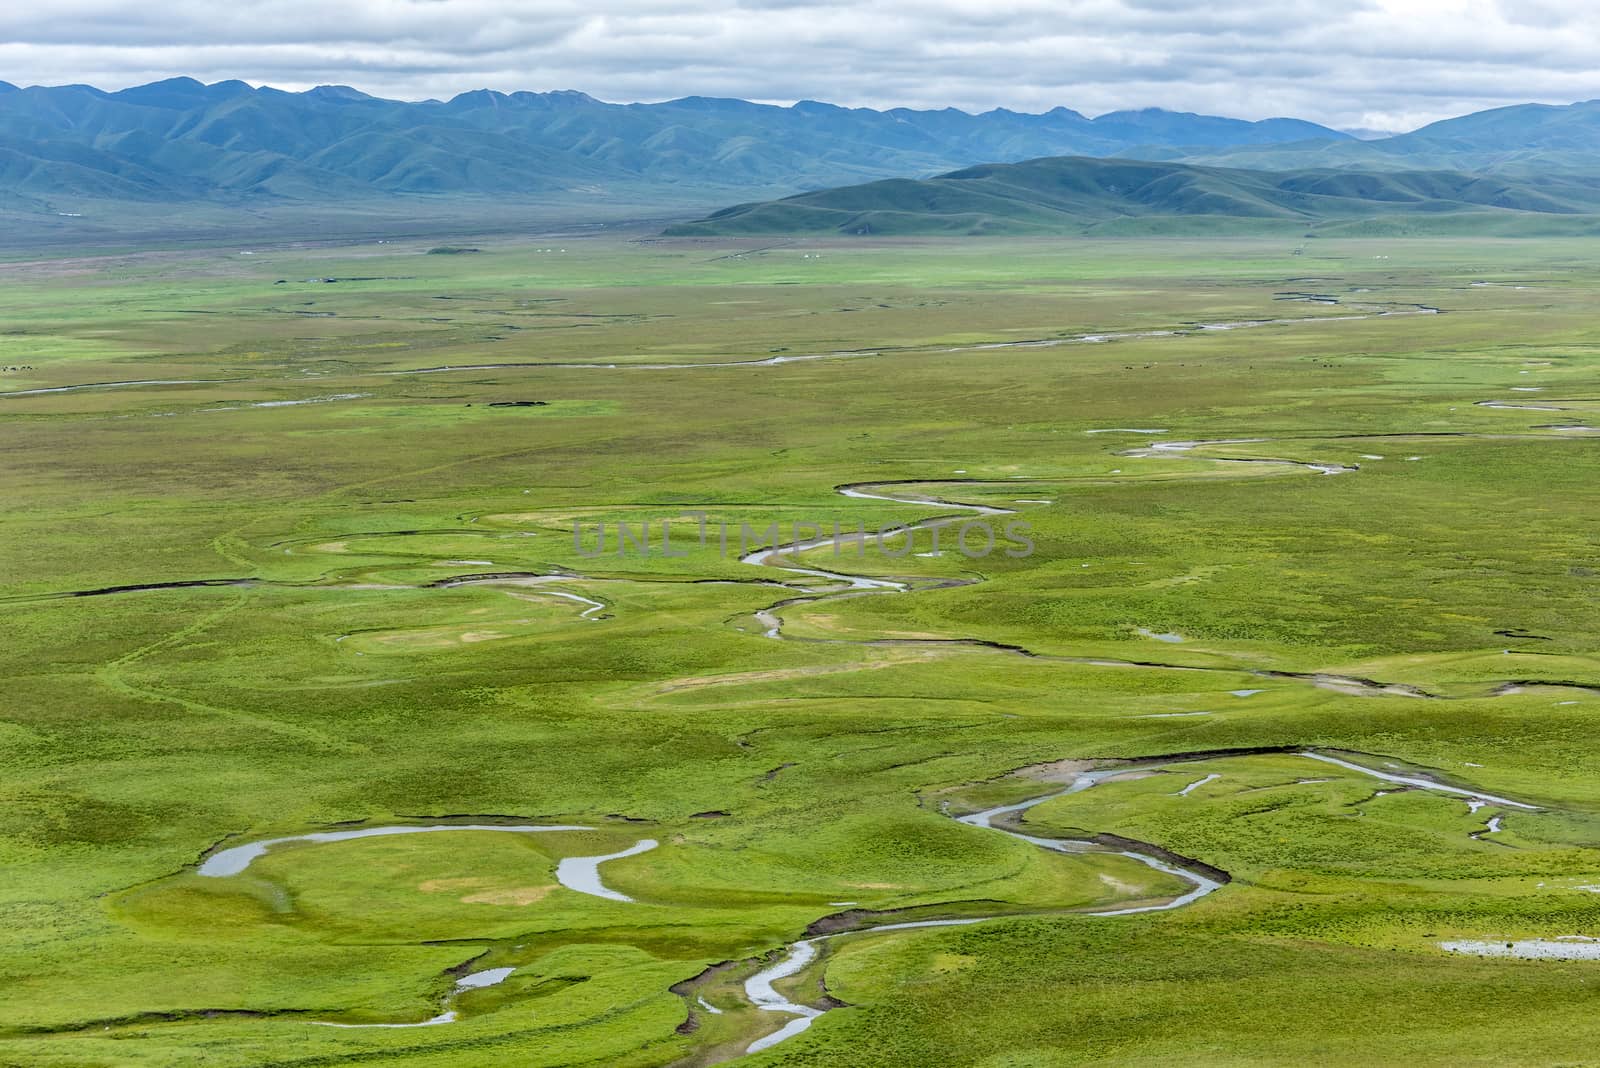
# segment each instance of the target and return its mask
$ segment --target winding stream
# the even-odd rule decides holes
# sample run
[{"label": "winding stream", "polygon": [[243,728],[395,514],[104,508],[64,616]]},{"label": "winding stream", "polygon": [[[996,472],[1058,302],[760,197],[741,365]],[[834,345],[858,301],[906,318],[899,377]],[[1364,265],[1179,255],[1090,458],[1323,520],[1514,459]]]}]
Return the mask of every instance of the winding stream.
[{"label": "winding stream", "polygon": [[[1079,772],[1068,785],[1023,801],[957,817],[960,823],[1061,854],[1106,853],[1122,856],[1188,884],[1188,890],[1160,902],[1078,911],[1074,915],[1109,918],[1181,908],[1223,887],[1227,875],[1174,863],[1157,847],[1132,842],[1127,849],[1106,848],[1093,842],[1029,834],[1018,825],[1023,814],[1037,806],[1088,789],[1116,776],[1167,767],[1182,756]],[[792,1017],[776,1030],[753,1041],[745,1052],[757,1053],[804,1031],[828,1010],[792,1001],[774,985],[807,969],[831,940],[873,933],[975,924],[1019,915],[1000,912],[992,915],[902,922],[818,934],[791,942],[778,960],[756,971],[743,983],[746,997],[756,1009]],[[810,589],[756,612],[767,637],[781,640],[783,608],[866,594],[909,592],[918,587],[916,579],[862,576],[803,565],[795,556],[834,543],[832,535],[756,550],[741,557],[742,563],[816,580],[839,588]],[[275,847],[292,842],[331,843],[377,836],[468,830],[522,833],[593,830],[573,825],[442,824],[356,828],[265,839],[220,850],[205,858],[196,870],[201,877],[222,878],[240,874]],[[1259,669],[1194,667],[1087,658],[1039,656],[1024,649],[973,639],[892,639],[869,644],[968,643],[1037,659],[1101,665],[1215,671],[1308,681],[1329,688],[1419,697],[1434,697],[1414,687],[1323,673],[1294,673]],[[995,516],[1016,514],[1014,509],[945,500],[910,489],[957,482],[1002,486],[1007,480],[958,478],[854,483],[836,487],[842,497],[933,507],[962,515]],[[1237,438],[1154,443],[1115,454],[1133,457],[1183,457],[1222,463],[1274,464],[1332,475],[1358,470],[1357,466],[1263,457],[1213,456],[1195,453],[1203,447],[1256,444],[1269,439]],[[620,851],[597,856],[562,858],[556,866],[557,883],[576,892],[621,904],[634,899],[604,885],[599,865],[657,849],[659,842],[647,837]],[[1475,809],[1488,804],[1535,812],[1534,805],[1413,775],[1391,773],[1307,749],[1298,755],[1403,786],[1441,792],[1464,798]],[[418,1023],[324,1024],[337,1027],[410,1028],[442,1025],[458,1019],[451,1002],[458,993],[502,983],[515,969],[495,968],[459,977],[440,1014]],[[873,353],[827,353],[731,364],[633,365],[631,369],[684,369],[715,366],[754,366]],[[950,513],[884,530],[885,535],[908,536],[952,522]],[[606,607],[602,602],[564,591],[539,591],[587,605],[583,619]],[[1110,340],[1112,335],[980,347],[1008,347]],[[1239,324],[1212,324],[1201,329],[1227,329],[1298,320],[1266,320]],[[1177,793],[1183,797],[1220,777],[1214,774],[1189,783]],[[504,579],[493,575],[441,580],[434,586]],[[1502,818],[1494,815],[1482,833],[1499,832]],[[202,584],[254,584],[256,580],[205,580]],[[1104,432],[1157,434],[1164,431],[1115,428]],[[967,584],[982,579],[953,579],[937,585]],[[1151,634],[1156,640],[1181,640],[1176,634]],[[475,368],[440,368],[406,373],[428,373]],[[547,364],[530,366],[591,367],[596,365]],[[570,580],[576,576],[533,576]],[[1261,691],[1237,690],[1241,697]],[[705,1011],[719,1012],[702,1000]]]},{"label": "winding stream", "polygon": [[571,857],[562,859],[557,865],[556,876],[559,883],[571,889],[597,897],[620,902],[633,902],[633,898],[605,886],[601,880],[598,868],[601,863],[637,855],[657,848],[659,843],[654,839],[646,838],[621,851],[593,857]]},{"label": "winding stream", "polygon": [[[207,857],[196,869],[198,876],[224,878],[238,875],[275,846],[294,842],[333,843],[373,837],[453,831],[488,831],[525,834],[530,833],[594,830],[586,825],[439,824],[368,827],[341,831],[319,832],[261,840],[221,850]],[[557,883],[576,892],[617,902],[631,902],[635,899],[607,887],[600,878],[599,867],[604,862],[633,856],[658,847],[655,839],[644,839],[623,850],[599,856],[562,858],[556,866]],[[440,1012],[429,1019],[413,1022],[348,1023],[328,1021],[309,1021],[317,1025],[350,1029],[407,1029],[438,1026],[455,1022],[459,1015],[451,1005],[458,994],[500,984],[515,971],[515,967],[498,967],[460,976]]]},{"label": "winding stream", "polygon": [[[360,372],[354,377],[392,377],[495,370],[526,369],[637,371],[669,371],[726,368],[756,368],[822,360],[874,357],[892,354],[928,351],[913,348],[844,350],[775,356],[751,360],[661,363],[508,362]],[[1441,314],[1439,309],[1421,304],[1351,315],[1315,316],[1212,323],[1193,323],[1181,329],[1086,334],[1057,338],[982,343],[937,350],[948,353],[1085,344],[1099,344],[1113,341],[1188,336],[1200,333],[1261,327],[1356,321],[1404,316]],[[232,384],[250,379],[156,379],[70,384],[0,392],[0,398],[69,393],[91,390],[170,386]],[[305,402],[268,402],[277,404]]]},{"label": "winding stream", "polygon": [[[968,826],[1005,835],[1033,846],[1065,854],[1110,854],[1124,857],[1190,884],[1185,892],[1155,903],[1072,911],[1070,915],[1106,918],[1178,909],[1220,889],[1229,880],[1226,874],[1196,862],[1174,863],[1171,854],[1155,846],[1116,838],[1121,848],[1103,846],[1096,841],[1033,835],[1017,825],[1023,813],[1050,801],[1090,789],[1103,782],[1221,755],[1249,755],[1250,750],[1224,753],[1183,753],[1079,771],[1068,784],[1031,798],[953,818]],[[814,962],[825,945],[837,939],[877,933],[967,925],[1022,917],[1023,913],[1011,912],[979,916],[909,921],[851,928],[802,938],[788,945],[780,958],[755,972],[742,986],[753,1008],[793,1017],[776,1030],[751,1042],[744,1052],[757,1053],[802,1032],[829,1010],[797,1002],[777,990],[775,984],[799,973]],[[257,859],[279,845],[294,842],[331,843],[380,836],[466,830],[523,833],[593,830],[581,825],[439,824],[358,828],[265,839],[214,852],[197,867],[198,875],[220,879],[241,874]],[[1538,806],[1424,777],[1385,771],[1311,749],[1293,753],[1387,782],[1466,798],[1472,811],[1490,804],[1535,812]],[[617,902],[633,902],[632,898],[606,887],[599,877],[599,864],[647,852],[659,846],[655,839],[644,839],[625,849],[600,856],[563,858],[557,865],[557,882],[571,890]],[[352,1023],[310,1020],[316,1025],[353,1029],[407,1029],[439,1026],[457,1021],[454,999],[463,992],[497,985],[514,973],[515,967],[497,967],[460,975],[440,1011],[428,1019],[412,1022]],[[1503,951],[1500,943],[1464,942],[1440,944],[1449,951],[1490,955],[1585,958],[1596,950],[1573,948],[1568,940],[1553,942],[1532,941]],[[1212,773],[1183,787],[1178,797],[1221,777]],[[1500,817],[1493,817],[1482,834],[1500,831]],[[703,1012],[722,1013],[702,997],[698,1001]]]},{"label": "winding stream", "polygon": [[[1195,759],[1197,754],[1180,755],[1080,772],[1068,786],[1033,798],[959,817],[961,824],[998,832],[1038,847],[1062,853],[1114,853],[1191,883],[1189,890],[1166,901],[1153,904],[1076,912],[1072,915],[1111,917],[1178,909],[1223,887],[1227,879],[1182,867],[1147,852],[1098,848],[1094,843],[1032,835],[1014,827],[999,824],[1047,802],[1084,791],[1118,776],[1162,769]],[[794,1017],[777,1030],[748,1045],[746,1053],[757,1053],[807,1029],[825,1010],[792,1001],[774,988],[773,983],[797,974],[814,961],[823,943],[842,937],[907,929],[967,925],[1019,916],[1013,913],[955,919],[917,921],[864,928],[798,940],[790,945],[782,958],[750,977],[744,985],[747,998],[757,1008]],[[1515,943],[1459,942],[1440,944],[1449,952],[1551,959],[1600,959],[1600,944],[1585,939]],[[1400,785],[1469,798],[1474,805],[1495,804],[1534,812],[1538,806],[1417,776],[1394,774],[1309,749],[1295,754]],[[1194,789],[1221,777],[1212,773],[1184,787],[1176,796],[1186,796]],[[1500,831],[1500,817],[1493,817],[1483,834]]]},{"label": "winding stream", "polygon": [[1336,757],[1312,751],[1305,751],[1298,754],[1304,757],[1334,765],[1388,782],[1454,795],[1477,801],[1529,811],[1539,811],[1537,806],[1478,791],[1452,786],[1421,777],[1398,775],[1358,764]]},{"label": "winding stream", "polygon": [[225,849],[212,854],[197,867],[196,874],[207,877],[227,877],[243,873],[254,860],[264,855],[274,846],[294,842],[332,843],[372,837],[453,831],[486,831],[520,833],[590,830],[594,828],[579,826],[442,824],[438,825],[421,825],[370,827],[339,831],[316,832],[257,841]]},{"label": "winding stream", "polygon": [[[1234,438],[1207,440],[1153,442],[1146,446],[1119,451],[1114,455],[1132,458],[1153,458],[1190,453],[1199,448],[1213,446],[1255,444],[1268,442],[1266,438]],[[1266,464],[1302,468],[1324,475],[1336,475],[1359,470],[1359,466],[1313,461],[1301,461],[1272,457],[1249,457],[1197,455],[1191,458],[1220,463],[1245,464]]]},{"label": "winding stream", "polygon": [[[367,827],[338,831],[315,832],[256,841],[214,852],[198,865],[195,873],[203,877],[224,878],[242,874],[257,859],[276,846],[294,842],[333,843],[373,837],[458,831],[482,831],[526,834],[535,833],[595,830],[590,826],[573,825],[441,824]],[[599,875],[599,864],[635,855],[657,848],[658,842],[653,839],[644,839],[623,850],[599,856],[562,858],[557,864],[556,877],[559,884],[577,892],[614,901],[629,902],[633,899],[605,886]]]},{"label": "winding stream", "polygon": [[329,1021],[309,1021],[319,1026],[349,1029],[407,1029],[429,1027],[455,1022],[459,1015],[450,1005],[458,995],[468,990],[481,989],[497,985],[505,980],[516,970],[512,967],[501,967],[468,974],[458,978],[440,1013],[426,1020],[406,1023],[349,1023]]},{"label": "winding stream", "polygon": [[[1151,854],[1130,850],[1103,849],[1088,842],[1037,836],[996,824],[1047,802],[1088,789],[1109,778],[1162,765],[1130,765],[1080,772],[1070,785],[1027,800],[958,817],[958,823],[999,833],[1038,847],[1062,853],[1110,853],[1129,858],[1156,870],[1190,882],[1190,890],[1163,902],[1126,907],[1079,911],[1072,915],[1111,917],[1177,909],[1221,888],[1225,881],[1169,863]],[[805,1030],[826,1011],[793,1001],[776,990],[773,983],[797,974],[813,962],[823,944],[839,938],[892,931],[969,925],[1000,919],[1018,919],[1018,913],[1001,913],[987,916],[924,920],[889,924],[802,939],[791,944],[779,960],[751,976],[743,985],[747,999],[757,1008],[794,1017],[777,1030],[750,1043],[745,1053],[757,1053]]]},{"label": "winding stream", "polygon": [[[959,817],[959,822],[1058,853],[1114,853],[1186,882],[1190,889],[1165,901],[1083,911],[1075,915],[1114,917],[1181,908],[1221,888],[1227,880],[1226,874],[1172,863],[1158,847],[1106,848],[1091,842],[1029,834],[1014,823],[1027,810],[1120,775],[1159,769],[1194,755],[1183,755],[1079,772],[1068,786],[1022,801]],[[796,1002],[777,990],[775,984],[806,969],[830,940],[871,933],[975,924],[1019,915],[1003,913],[984,916],[912,921],[851,929],[802,938],[789,945],[779,959],[755,972],[744,984],[745,996],[756,1009],[792,1017],[776,1030],[753,1041],[745,1052],[757,1053],[802,1032],[828,1010]],[[521,833],[591,830],[581,825],[441,824],[355,828],[265,839],[220,850],[203,859],[196,872],[214,878],[238,875],[276,846],[292,842],[331,843],[377,836],[469,830]],[[779,611],[786,606],[862,594],[911,591],[914,580],[864,577],[800,565],[789,556],[832,543],[832,536],[754,551],[741,558],[746,563],[843,586],[781,601],[758,613],[772,638],[782,638]],[[1012,509],[944,500],[908,489],[897,494],[886,489],[953,482],[1004,484],[1003,480],[954,479],[846,484],[837,488],[844,497],[933,506],[965,514],[1008,515]],[[599,875],[600,864],[657,849],[656,839],[642,839],[624,850],[597,856],[564,858],[557,863],[556,880],[567,889],[614,902],[631,903],[634,899],[606,886]],[[1416,776],[1388,772],[1308,749],[1298,755],[1403,786],[1443,792],[1466,799],[1473,809],[1489,804],[1532,811],[1537,806]],[[358,1024],[313,1021],[328,1026],[354,1028],[408,1028],[440,1026],[459,1018],[452,1004],[459,993],[503,982],[515,969],[497,968],[461,976],[437,1015],[418,1022]],[[1256,669],[1246,673],[1428,696],[1408,688],[1337,676],[1300,674]],[[1170,443],[1158,454],[1185,453],[1202,444],[1244,444],[1241,439],[1227,441]],[[947,514],[893,528],[906,534],[953,521]],[[1042,657],[1018,648],[994,646],[1000,650],[1038,658],[1132,666],[1134,662]],[[479,575],[440,580],[435,586],[498,580],[506,575]],[[1220,777],[1213,773],[1180,789],[1180,797]],[[591,612],[604,607],[599,601],[543,590],[589,604]],[[1500,818],[1495,816],[1481,834],[1500,831]],[[1298,467],[1320,467],[1296,461],[1275,461]],[[572,577],[519,575],[512,578],[568,578]],[[1149,665],[1182,670],[1180,665]],[[717,1011],[702,1000],[703,1011]]]},{"label": "winding stream", "polygon": [[[836,591],[805,589],[805,595],[786,598],[753,613],[766,638],[814,643],[904,647],[971,647],[1053,663],[1150,670],[1208,672],[1301,682],[1350,696],[1387,696],[1434,700],[1473,699],[1511,696],[1528,686],[1574,689],[1589,693],[1600,692],[1600,686],[1567,680],[1511,680],[1492,684],[1487,691],[1457,698],[1428,691],[1414,685],[1321,671],[1306,672],[1239,666],[1228,667],[1038,653],[1026,648],[985,639],[964,637],[859,639],[809,637],[789,639],[783,632],[783,609],[876,593],[907,593],[918,587],[918,579],[885,577],[871,578],[806,566],[791,559],[794,554],[821,548],[834,542],[832,535],[755,550],[740,558],[743,563],[842,584],[846,588]],[[952,477],[853,483],[836,486],[837,493],[850,498],[935,507],[969,515],[992,516],[1017,514],[1013,509],[953,501],[911,491],[910,487],[944,485],[1004,486],[1016,480],[1033,483],[1057,481],[1049,478],[1005,479]],[[1266,442],[1266,438],[1239,438],[1154,443],[1114,454],[1139,457],[1168,456],[1223,463],[1271,464],[1329,475],[1358,471],[1360,466],[1265,457],[1221,457],[1193,453],[1199,447]],[[883,537],[897,537],[950,524],[958,517],[945,514],[882,530]],[[982,578],[949,578],[923,583],[922,588],[965,586],[982,582]],[[1135,629],[1145,637],[1171,644],[1182,643],[1182,635]],[[1262,692],[1256,688],[1232,691],[1243,697]],[[904,487],[898,495],[888,487]]]}]

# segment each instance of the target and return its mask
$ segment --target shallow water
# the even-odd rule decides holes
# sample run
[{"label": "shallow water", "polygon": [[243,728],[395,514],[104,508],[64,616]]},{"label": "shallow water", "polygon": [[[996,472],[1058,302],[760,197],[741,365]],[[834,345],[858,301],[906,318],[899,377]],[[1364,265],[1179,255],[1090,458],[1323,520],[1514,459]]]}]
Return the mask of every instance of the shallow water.
[{"label": "shallow water", "polygon": [[1503,410],[1516,410],[1542,412],[1558,412],[1568,410],[1560,407],[1531,405],[1497,401],[1478,401],[1476,406],[1485,408]]},{"label": "shallow water", "polygon": [[326,403],[364,398],[371,395],[363,393],[345,393],[305,399],[258,402],[251,403],[247,407],[258,408],[276,408]]},{"label": "shallow water", "polygon": [[[790,564],[778,563],[774,561],[798,552],[805,552],[833,543],[831,537],[776,546],[754,551],[740,558],[740,562],[756,566],[772,567],[792,574],[805,575],[845,584],[857,590],[903,590],[906,584],[894,580],[876,579]],[[776,637],[776,631],[767,636]]]},{"label": "shallow water", "polygon": [[1203,445],[1224,445],[1264,443],[1267,439],[1261,438],[1241,438],[1237,439],[1222,439],[1162,442],[1152,443],[1148,448],[1154,452],[1187,452]]},{"label": "shallow water", "polygon": [[131,380],[35,388],[0,393],[0,397],[15,397],[72,392],[87,390],[129,388],[141,386],[159,386],[220,383],[240,380]]},{"label": "shallow water", "polygon": [[[1192,883],[1190,891],[1163,903],[1081,913],[1088,916],[1109,917],[1179,908],[1218,889],[1224,884],[1198,873],[1185,870],[1148,855],[1132,851],[1103,850],[1088,842],[1035,836],[994,825],[995,820],[1089,788],[1106,779],[1151,767],[1117,767],[1080,772],[1069,786],[1035,798],[959,817],[958,822],[1003,834],[1060,853],[1111,853],[1132,859],[1152,868]],[[807,1029],[824,1011],[791,1001],[772,987],[774,982],[798,973],[815,959],[820,944],[830,939],[883,932],[942,927],[967,926],[1010,916],[1000,915],[894,923],[796,941],[779,961],[758,972],[744,983],[747,997],[758,1008],[795,1015],[782,1028],[753,1042],[745,1052],[754,1053],[771,1047]]]},{"label": "shallow water", "polygon": [[[451,831],[487,831],[521,833],[592,830],[592,827],[573,825],[450,825],[374,827],[332,832],[318,832],[259,841],[220,851],[205,859],[197,869],[197,874],[208,877],[227,877],[244,872],[253,861],[277,845],[292,842],[330,843],[371,837]],[[557,863],[557,882],[571,890],[611,900],[627,902],[633,899],[606,887],[600,878],[598,868],[601,863],[642,853],[658,847],[655,839],[644,839],[625,850],[601,856],[564,858]]]},{"label": "shallow water", "polygon": [[[404,1029],[437,1026],[454,1022],[458,1019],[457,1011],[447,1008],[428,1020],[409,1023],[373,1023],[357,1024],[326,1021],[310,1021],[316,1025],[349,1029]],[[452,995],[468,990],[487,988],[501,983],[516,970],[512,967],[501,967],[468,974],[457,979]]]},{"label": "shallow water", "polygon": [[805,1030],[823,1011],[809,1006],[792,1002],[774,988],[773,983],[793,975],[804,969],[816,956],[818,940],[806,939],[792,944],[782,959],[748,978],[744,985],[745,995],[753,1005],[762,1010],[786,1013],[796,1017],[777,1031],[756,1040],[747,1047],[746,1053],[759,1052]]},{"label": "shallow water", "polygon": [[[762,626],[765,638],[782,639],[782,621],[777,609],[802,603],[816,603],[832,597],[879,592],[907,592],[908,582],[886,578],[874,578],[804,566],[788,558],[795,555],[831,545],[836,545],[836,554],[847,551],[853,539],[851,532],[844,531],[836,538],[832,533],[805,540],[772,546],[747,553],[740,557],[741,563],[772,568],[792,574],[819,578],[849,587],[845,594],[824,594],[812,599],[792,599],[754,612],[754,618]],[[934,506],[986,516],[1015,515],[1012,509],[948,501],[916,495],[903,497],[870,491],[883,488],[873,483],[837,486],[837,492],[847,497],[896,503]],[[917,532],[943,526],[953,521],[945,516],[897,526],[866,537],[883,539],[913,536]]]},{"label": "shallow water", "polygon": [[591,857],[572,857],[563,859],[558,863],[556,877],[560,884],[575,891],[619,902],[633,902],[632,898],[605,886],[599,876],[599,865],[604,862],[636,855],[656,848],[659,843],[653,839],[644,839],[629,848],[614,853]]},{"label": "shallow water", "polygon": [[[227,877],[243,873],[252,862],[275,846],[291,842],[330,843],[372,837],[451,831],[489,831],[519,833],[593,830],[588,826],[566,825],[451,825],[373,827],[331,832],[318,832],[259,841],[220,851],[207,858],[196,870],[199,875],[209,877]],[[599,865],[604,862],[642,853],[657,847],[657,840],[645,839],[624,850],[600,856],[564,858],[557,864],[556,878],[560,884],[574,891],[615,901],[632,902],[632,898],[606,887],[599,877]],[[405,1023],[371,1023],[359,1024],[324,1021],[310,1021],[321,1026],[355,1029],[401,1029],[437,1026],[455,1022],[459,1016],[447,1001],[444,1011],[427,1020]],[[498,967],[468,974],[457,979],[452,994],[494,986],[505,981],[515,971],[515,967]]]},{"label": "shallow water", "polygon": [[593,830],[585,826],[549,825],[479,825],[450,824],[440,825],[371,827],[340,831],[316,832],[253,842],[219,851],[206,858],[197,869],[197,875],[208,877],[226,877],[243,873],[254,860],[265,854],[274,846],[294,842],[331,843],[373,837],[454,831],[485,831],[515,833],[532,833]]},{"label": "shallow water", "polygon": [[1198,788],[1221,778],[1221,775],[1213,773],[1189,784],[1177,792],[1176,796],[1185,797]]},{"label": "shallow water", "polygon": [[1151,770],[1162,764],[1116,767],[1083,772],[1065,789],[1015,804],[995,808],[960,818],[959,822],[996,831],[1056,852],[1109,852],[1132,859],[1154,869],[1192,883],[1191,890],[1164,903],[1086,913],[1095,916],[1117,916],[1179,908],[1220,888],[1224,884],[1205,875],[1175,866],[1148,854],[1133,851],[1101,850],[1089,843],[1070,840],[1038,837],[994,825],[996,818],[1022,812],[1052,800],[1086,790],[1107,779],[1130,772]]},{"label": "shallow water", "polygon": [[[611,363],[511,362],[443,366],[364,372],[365,377],[393,377],[509,369],[640,371],[671,371],[728,368],[760,368],[820,360],[847,359],[884,356],[881,350],[843,350],[835,351],[773,356],[755,360],[625,364]],[[1352,315],[1191,324],[1187,330],[1159,330],[1079,335],[1061,338],[979,344],[941,350],[953,353],[999,349],[1046,347],[1077,344],[1096,344],[1120,340],[1184,336],[1189,333],[1235,330],[1255,327],[1342,322],[1416,315],[1439,315],[1439,308],[1420,306]],[[18,397],[101,389],[129,388],[143,386],[213,385],[246,379],[210,379],[206,380],[141,380],[75,384],[0,392],[0,397]]]},{"label": "shallow water", "polygon": [[505,980],[516,970],[512,967],[500,967],[469,974],[458,979],[456,985],[457,990],[479,989],[497,985]]},{"label": "shallow water", "polygon": [[1398,775],[1381,771],[1320,753],[1305,751],[1297,755],[1331,764],[1386,781],[1483,801],[1530,811],[1537,811],[1537,806],[1500,797],[1479,791],[1447,785],[1419,777]]},{"label": "shallow water", "polygon": [[[1236,445],[1265,443],[1272,439],[1260,438],[1241,438],[1180,441],[1152,442],[1145,446],[1119,451],[1116,455],[1137,458],[1157,458],[1175,453],[1189,453],[1202,446]],[[1243,464],[1271,464],[1309,469],[1324,475],[1336,475],[1359,470],[1359,466],[1266,457],[1221,457],[1202,454],[1193,458],[1218,463]]]},{"label": "shallow water", "polygon": [[350,1029],[404,1029],[436,1026],[454,1022],[457,1018],[457,1013],[453,1010],[447,1010],[428,1020],[411,1023],[377,1023],[357,1024],[326,1021],[309,1021],[314,1024],[320,1026]]},{"label": "shallow water", "polygon": [[556,597],[584,604],[590,606],[580,613],[579,618],[590,619],[595,612],[602,611],[607,606],[603,603],[577,594],[561,591],[549,590],[540,590],[541,595]]},{"label": "shallow water", "polygon": [[1507,942],[1495,942],[1475,940],[1440,941],[1439,945],[1445,952],[1490,957],[1500,957],[1524,959],[1571,960],[1600,960],[1600,942],[1581,936],[1563,936],[1553,940],[1536,939]]}]

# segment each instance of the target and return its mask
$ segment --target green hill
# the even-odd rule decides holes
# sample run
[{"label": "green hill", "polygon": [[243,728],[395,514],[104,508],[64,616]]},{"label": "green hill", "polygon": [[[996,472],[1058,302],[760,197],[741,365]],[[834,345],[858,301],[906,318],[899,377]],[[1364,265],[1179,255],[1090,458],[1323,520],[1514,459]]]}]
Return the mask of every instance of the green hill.
[{"label": "green hill", "polygon": [[998,234],[1185,231],[1192,232],[1329,227],[1372,232],[1566,232],[1600,230],[1600,178],[1566,177],[1515,179],[1443,171],[1367,172],[1332,169],[1272,172],[1129,160],[1054,157],[1013,164],[987,164],[924,180],[887,180],[737,206],[667,231],[680,236],[747,234]]}]

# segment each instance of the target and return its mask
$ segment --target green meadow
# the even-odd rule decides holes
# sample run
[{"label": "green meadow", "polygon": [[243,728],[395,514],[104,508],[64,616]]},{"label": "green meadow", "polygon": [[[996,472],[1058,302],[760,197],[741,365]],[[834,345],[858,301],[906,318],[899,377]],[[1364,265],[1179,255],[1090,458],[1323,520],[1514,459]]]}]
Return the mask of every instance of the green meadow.
[{"label": "green meadow", "polygon": [[[0,601],[7,623],[0,651],[0,1063],[48,1068],[300,1065],[962,1066],[1593,1063],[1600,962],[1449,953],[1440,943],[1600,938],[1600,657],[1596,656],[1600,241],[1451,239],[672,239],[620,236],[516,237],[380,242],[67,255],[13,252],[0,265]],[[817,954],[775,989],[819,1014],[805,1031],[747,1054],[795,1016],[753,1005],[744,983],[809,936]],[[220,877],[202,863],[249,842],[377,827],[500,827],[282,843]],[[975,520],[1024,523],[1031,552],[962,554],[952,535]],[[1062,791],[1089,767],[1120,773],[982,828],[953,817]],[[773,523],[785,542],[840,528],[869,535],[745,563]],[[579,888],[566,861],[627,851],[596,864],[607,897]],[[1222,888],[1175,908],[1187,871],[1221,873]],[[885,924],[944,919],[976,923],[874,931]]]}]

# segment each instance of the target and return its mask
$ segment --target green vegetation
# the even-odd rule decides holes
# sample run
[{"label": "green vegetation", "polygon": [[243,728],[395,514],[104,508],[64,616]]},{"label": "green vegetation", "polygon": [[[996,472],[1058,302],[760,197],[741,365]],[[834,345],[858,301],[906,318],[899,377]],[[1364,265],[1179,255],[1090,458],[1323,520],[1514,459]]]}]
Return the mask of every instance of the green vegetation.
[{"label": "green vegetation", "polygon": [[[516,239],[452,237],[477,255],[428,255],[438,240],[26,259],[0,264],[0,491],[4,492],[0,851],[0,1064],[87,1065],[698,1065],[733,1059],[789,1017],[751,1007],[742,983],[816,925],[846,930],[778,990],[827,1013],[749,1065],[1401,1064],[1582,1063],[1593,1056],[1595,963],[1447,955],[1438,942],[1600,936],[1600,797],[1591,754],[1600,701],[1593,636],[1597,245],[1592,241],[1407,240],[963,240]],[[905,580],[909,590],[870,592],[725,556],[697,524],[883,526],[973,514],[949,502],[1007,509],[1031,525],[1032,555],[967,558],[919,530],[906,554],[811,549],[791,564]],[[1180,894],[1184,880],[1113,852],[1057,853],[951,817],[1064,790],[1084,761],[1143,769],[1038,805],[1007,826],[1048,838],[1136,841],[1229,872],[1226,887],[1172,911],[1095,915]],[[311,832],[439,823],[584,827],[543,833],[472,830],[279,845],[233,876],[196,870],[216,849]],[[575,524],[670,523],[676,556],[579,552]],[[1295,755],[1308,748],[1534,806],[1485,805]],[[561,861],[619,853],[648,838],[657,846],[598,866],[613,900],[573,888]],[[885,922],[978,917],[971,926],[872,932]],[[461,977],[508,967],[500,984],[458,990]]]},{"label": "green vegetation", "polygon": [[766,234],[873,234],[1188,233],[1299,232],[1420,233],[1591,233],[1600,227],[1600,182],[1581,176],[1520,180],[1448,172],[1250,171],[1178,164],[1066,157],[974,167],[922,181],[896,179],[729,208],[700,221],[675,225],[668,233],[683,236]]}]

